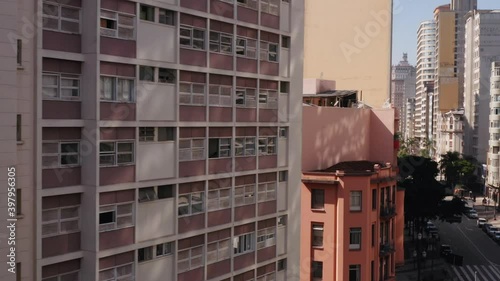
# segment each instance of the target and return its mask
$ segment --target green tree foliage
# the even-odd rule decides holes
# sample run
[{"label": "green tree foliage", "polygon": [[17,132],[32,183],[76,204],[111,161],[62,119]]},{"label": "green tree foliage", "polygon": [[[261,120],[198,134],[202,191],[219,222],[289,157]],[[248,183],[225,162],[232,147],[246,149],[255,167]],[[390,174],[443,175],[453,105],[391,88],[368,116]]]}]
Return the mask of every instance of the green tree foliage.
[{"label": "green tree foliage", "polygon": [[451,187],[459,183],[463,184],[467,184],[473,176],[477,165],[477,161],[474,157],[465,155],[461,155],[457,152],[448,152],[445,154],[441,155],[440,166],[440,170],[444,173],[447,184]]}]

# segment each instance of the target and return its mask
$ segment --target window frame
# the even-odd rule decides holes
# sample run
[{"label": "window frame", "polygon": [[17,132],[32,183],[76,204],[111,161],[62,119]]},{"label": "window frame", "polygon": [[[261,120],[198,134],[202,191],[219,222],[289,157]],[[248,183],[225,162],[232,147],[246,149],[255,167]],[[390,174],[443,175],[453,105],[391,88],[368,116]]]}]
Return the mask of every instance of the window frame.
[{"label": "window frame", "polygon": [[[174,142],[175,140],[175,127],[139,127],[139,136],[138,138],[139,142],[144,142],[148,143],[153,142]],[[167,138],[164,140],[159,140],[159,133],[160,129],[165,129]],[[146,132],[146,130],[148,131],[149,135],[144,136],[141,136],[141,132]],[[150,133],[152,128],[152,136]],[[169,133],[170,129],[172,131]]]},{"label": "window frame", "polygon": [[[209,52],[213,53],[217,53],[227,55],[233,55],[233,34],[223,32],[219,31],[214,31],[210,30],[209,33]],[[223,41],[222,39],[224,36],[227,41],[228,38],[229,42],[229,43]],[[218,39],[212,39],[212,35],[216,35]],[[216,46],[218,50],[213,50],[211,46]],[[224,47],[229,50],[224,51],[223,52]]]},{"label": "window frame", "polygon": [[[232,206],[231,202],[232,202],[231,190],[231,186],[226,188],[221,188],[210,190],[208,190],[207,197],[207,212],[215,211],[220,210],[231,208]],[[223,191],[227,192],[227,195],[223,196],[221,196],[221,191]],[[210,194],[216,194],[214,193],[218,194],[214,197],[210,198]],[[227,199],[227,205],[224,205],[221,201],[225,202]]]},{"label": "window frame", "polygon": [[[66,168],[81,167],[81,158],[80,151],[81,151],[80,144],[80,140],[66,140],[62,141],[42,141],[42,169]],[[72,156],[70,155],[77,156],[78,163],[74,164],[62,164],[61,162],[63,156]],[[62,152],[61,146],[66,144],[76,144],[78,148],[78,152]],[[57,144],[57,152],[51,153],[43,152],[43,144]],[[58,157],[57,165],[45,165],[43,159],[45,157]]]},{"label": "window frame", "polygon": [[[362,238],[362,228],[360,227],[352,227],[350,228],[349,229],[349,250],[361,250]],[[358,242],[354,240],[359,240],[359,244],[354,242]]]},{"label": "window frame", "polygon": [[[142,203],[154,201],[159,200],[173,199],[175,197],[174,190],[175,188],[173,184],[168,184],[166,185],[152,186],[142,187],[138,189],[138,203]],[[159,189],[162,188],[170,188],[171,192],[170,195],[172,196],[168,197],[164,197],[160,198],[159,195],[160,194]],[[143,193],[145,194],[147,198],[144,198],[144,196],[141,196],[141,190],[145,190],[148,189],[152,189],[152,193]],[[151,195],[152,197],[149,196]]]},{"label": "window frame", "polygon": [[[238,108],[257,108],[257,89],[255,88],[247,88],[237,87],[235,91],[235,106]],[[238,103],[238,100],[243,100],[243,103]],[[242,96],[238,96],[238,93],[242,94]],[[253,91],[253,94],[250,92]]]},{"label": "window frame", "polygon": [[[234,46],[236,58],[237,57],[238,57],[250,59],[257,60],[258,56],[258,43],[257,45],[258,40],[254,38],[252,38],[241,36],[236,36],[235,47]],[[250,46],[249,41],[250,43],[255,46]],[[243,51],[243,54],[240,54],[241,51]],[[253,55],[252,53],[253,50]]]},{"label": "window frame", "polygon": [[[159,8],[158,11],[158,23],[170,26],[176,26],[176,17],[177,13],[175,11],[167,9],[161,8]],[[166,19],[170,18],[168,16],[169,12],[170,12],[172,16],[171,18],[171,22],[170,24],[168,20],[165,20],[165,22],[162,22],[162,12],[165,12],[164,18]]]},{"label": "window frame", "polygon": [[[193,192],[181,194],[178,195],[177,206],[177,215],[180,219],[180,217],[184,217],[205,213],[206,211],[207,206],[206,205],[207,201],[205,193],[205,191],[196,191],[198,192]],[[193,204],[193,196],[197,194],[199,194],[201,199],[201,203],[197,201],[196,205],[201,205],[201,209],[196,211],[197,212],[193,212],[194,209]],[[187,203],[181,202],[180,197],[186,197],[187,195],[188,199]],[[181,207],[187,207],[187,212],[185,213],[181,213],[180,210]]]},{"label": "window frame", "polygon": [[235,137],[234,142],[234,156],[237,157],[243,157],[256,156],[256,136],[243,136],[239,137]]},{"label": "window frame", "polygon": [[[135,78],[130,77],[116,76],[104,75],[100,75],[99,81],[100,85],[100,102],[105,102],[128,103],[136,103],[136,99],[135,82],[136,84]],[[128,81],[129,85],[129,99],[127,100],[119,99],[119,95],[123,97],[123,93],[118,93],[119,84],[124,82],[124,80]],[[107,99],[104,87],[103,79],[112,79],[111,98]],[[104,92],[104,97],[103,95]]]},{"label": "window frame", "polygon": [[[137,249],[137,260],[139,264],[142,263],[150,261],[156,259],[163,258],[170,255],[173,255],[174,251],[174,242],[170,241],[172,242],[166,242],[145,247]],[[140,256],[139,251],[142,250],[146,250],[144,249],[148,249],[152,252],[150,252],[150,257],[146,259],[140,260],[139,258]],[[161,250],[161,254],[158,254],[159,250]]]},{"label": "window frame", "polygon": [[[236,186],[234,188],[233,198],[235,207],[248,205],[255,204],[257,200],[256,199],[256,194],[257,190],[256,185],[255,183],[251,183],[253,184],[249,184]],[[242,189],[242,192],[238,191]],[[241,200],[238,203],[237,200]]]},{"label": "window frame", "polygon": [[[260,0],[260,11],[263,13],[271,14],[272,15],[279,16],[279,12],[280,8],[279,4],[279,0]],[[275,8],[274,13],[271,9],[271,7],[273,7]],[[271,3],[273,1],[276,3]],[[267,6],[267,10],[266,8],[263,8]]]},{"label": "window frame", "polygon": [[[279,43],[270,42],[261,40],[259,50],[260,50],[259,54],[259,60],[261,61],[265,61],[273,63],[279,63]],[[275,47],[276,51],[271,51],[271,47]],[[275,59],[271,59],[274,55]]]},{"label": "window frame", "polygon": [[[316,281],[323,280],[323,262],[319,261],[311,261],[311,276],[313,281]],[[320,270],[318,272],[318,269],[322,269]]]},{"label": "window frame", "polygon": [[[101,223],[99,218],[99,233],[103,232],[112,231],[135,226],[135,206],[133,201],[127,202],[122,202],[114,204],[99,205],[99,217],[103,213],[113,212],[113,221],[108,223]],[[132,212],[118,215],[118,207],[126,205],[131,205],[131,211]],[[130,217],[132,223],[119,226],[118,225],[118,218]],[[104,208],[104,211],[100,210]]]},{"label": "window frame", "polygon": [[275,225],[271,227],[263,228],[264,229],[257,230],[257,238],[256,249],[258,250],[276,245],[276,237],[277,233]]},{"label": "window frame", "polygon": [[[323,189],[316,189],[312,188],[311,191],[311,209],[314,210],[324,210],[325,200],[325,190]],[[317,192],[321,192],[322,202],[317,202],[315,201],[320,198],[317,196],[321,194],[314,194]],[[314,206],[319,206],[317,205],[321,205],[321,207],[316,207]]]},{"label": "window frame", "polygon": [[278,105],[279,95],[278,91],[274,90],[264,89],[260,89],[259,92],[259,108],[266,109],[278,109]]},{"label": "window frame", "polygon": [[[42,72],[42,100],[52,100],[75,101],[80,101],[80,96],[81,88],[80,90],[81,82],[81,75],[77,74],[62,73],[50,72]],[[57,85],[44,85],[44,77],[55,77],[57,80]],[[62,95],[62,91],[67,89],[72,90],[77,90],[77,95],[68,97]],[[43,89],[56,89],[56,96],[54,97],[45,95]],[[70,80],[78,82],[78,86],[63,86],[63,80]]]},{"label": "window frame", "polygon": [[[277,155],[277,136],[260,136],[258,139],[258,148],[259,156],[268,156]],[[274,152],[269,153],[269,151],[272,147],[273,151]],[[261,140],[265,140],[265,142],[261,143]],[[274,142],[270,141],[274,139]],[[266,150],[265,151],[265,152],[262,151]]]},{"label": "window frame", "polygon": [[360,264],[357,264],[353,265],[349,265],[349,280],[351,280],[351,271],[355,272],[354,274],[356,275],[355,278],[356,281],[360,281],[361,279],[361,266]]},{"label": "window frame", "polygon": [[[312,223],[311,228],[311,235],[312,239],[311,240],[311,244],[313,248],[323,248],[324,244],[324,224],[322,223]],[[318,234],[321,233],[321,235],[315,235]],[[321,238],[321,241],[319,241],[319,238]]]},{"label": "window frame", "polygon": [[[50,1],[42,1],[42,29],[71,34],[81,34],[82,30],[82,26],[81,22],[82,16],[82,8],[80,7],[68,5]],[[62,12],[62,8],[77,10],[78,12],[78,20],[71,18],[63,17]],[[65,21],[74,23],[78,23],[78,31],[74,32],[65,30],[62,29],[62,22]],[[57,16],[50,15],[45,13],[44,5],[51,5],[57,7]],[[58,24],[58,28],[52,28],[44,26],[46,21],[44,18],[48,18],[50,19],[57,20]]]},{"label": "window frame", "polygon": [[[225,85],[209,84],[208,89],[208,102],[209,106],[226,107],[231,107],[233,106],[232,97],[233,96],[232,91],[233,87],[231,86]],[[217,100],[217,102],[214,101]]]},{"label": "window frame", "polygon": [[[231,237],[226,237],[228,238],[221,239],[208,243],[207,242],[206,257],[206,261],[207,265],[215,263],[221,261],[226,260],[231,258],[231,252],[232,248]],[[222,251],[220,245],[222,243],[228,243],[227,250],[222,247]],[[215,245],[215,249],[214,250],[210,250],[211,245]],[[227,256],[224,256],[224,251],[227,251]],[[210,254],[215,255],[215,259],[213,256],[210,256]]]},{"label": "window frame", "polygon": [[[44,238],[62,235],[80,232],[81,230],[80,217],[81,209],[81,205],[69,205],[71,206],[66,206],[54,208],[46,209],[42,209],[42,223],[41,221],[42,227],[42,238]],[[68,222],[74,222],[75,220],[77,223],[77,229],[68,231],[63,231],[61,224]],[[62,214],[63,210],[70,209],[74,209],[72,208],[77,208],[77,215],[74,217],[66,218],[62,218]],[[43,234],[43,227],[52,224],[57,224],[57,232],[48,234]],[[43,212],[50,212],[57,211],[57,219],[50,220],[48,221],[44,221],[43,216]]]},{"label": "window frame", "polygon": [[[156,22],[156,9],[155,7],[150,5],[144,4],[141,3],[139,9],[139,19],[143,21],[154,22]],[[150,9],[152,9],[152,19],[143,18],[143,13],[142,8],[144,7]],[[146,16],[148,15],[146,12]]]},{"label": "window frame", "polygon": [[[128,140],[112,141],[114,140],[109,141],[105,140],[107,141],[100,141],[99,144],[99,167],[111,167],[124,166],[135,165],[135,150],[136,150],[135,146],[135,142],[132,140]],[[119,144],[131,144],[132,146],[132,150],[131,152],[125,151],[127,152],[119,152],[118,149]],[[126,154],[130,154],[131,156],[131,160],[130,162],[118,163],[118,157],[119,155],[123,155]],[[102,152],[100,147],[102,143],[113,143],[113,151],[106,151]],[[113,164],[102,164],[101,161],[101,157],[103,156],[113,156]]]},{"label": "window frame", "polygon": [[[237,0],[237,5],[239,5],[250,9],[257,10],[258,12],[259,6],[258,0]],[[254,6],[253,6],[248,3],[254,3]]]},{"label": "window frame", "polygon": [[[202,267],[205,265],[205,245],[201,244],[203,245],[199,245],[192,247],[180,250],[177,251],[177,273],[181,273],[189,271],[197,268]],[[192,260],[196,258],[201,258],[201,261],[199,266],[193,266],[192,264]],[[181,269],[179,268],[179,264],[183,262],[187,262],[188,264],[186,269]],[[193,250],[200,248],[201,248],[201,254],[197,255],[193,255]],[[186,259],[181,259],[181,252],[187,252],[188,254]]]},{"label": "window frame", "polygon": [[[207,31],[208,30],[197,27],[186,25],[181,24],[179,28],[179,46],[182,48],[197,50],[206,51]],[[195,31],[199,32],[203,32],[203,37],[202,39],[198,38],[195,38],[194,35]],[[186,30],[190,30],[189,31],[190,36],[182,35],[182,29]],[[203,43],[202,44],[202,48],[195,47],[194,43],[195,41]],[[189,45],[185,44],[182,43],[181,39],[188,40],[189,40]]]},{"label": "window frame", "polygon": [[[80,280],[80,269],[72,271],[63,273],[62,273],[48,277],[42,278],[42,281],[60,281],[64,280],[61,278],[66,278],[66,276],[76,274],[77,279],[71,279],[76,281]],[[66,280],[68,279],[63,279]]]},{"label": "window frame", "polygon": [[248,253],[255,251],[256,247],[255,235],[255,231],[251,232],[245,233],[233,237],[233,257],[239,256]]},{"label": "window frame", "polygon": [[[192,161],[204,160],[206,159],[207,143],[205,138],[188,138],[184,139],[179,139],[179,162]],[[181,148],[181,144],[188,141],[189,141],[189,148]],[[193,146],[194,142],[198,142],[200,141],[204,142],[202,147],[197,146]],[[201,157],[193,157],[194,153],[198,153]],[[187,153],[189,153],[189,157],[185,157],[182,155],[187,155]]]},{"label": "window frame", "polygon": [[270,181],[272,182],[258,183],[257,188],[257,202],[259,203],[277,200],[277,187],[278,183],[275,181]]},{"label": "window frame", "polygon": [[[362,196],[362,191],[358,190],[354,190],[349,192],[350,197],[349,202],[349,210],[352,212],[358,212],[362,211],[362,201],[363,203]],[[358,201],[359,201],[359,203],[355,202]]]},{"label": "window frame", "polygon": [[[179,105],[201,106],[205,106],[207,105],[206,94],[206,84],[201,83],[197,83],[181,81],[179,83]],[[194,90],[196,86],[201,87],[202,85],[203,89],[203,93],[199,93],[194,91]],[[183,84],[185,88],[187,85],[189,88],[189,92],[185,91],[181,88]],[[189,97],[189,102],[182,101],[183,95],[185,98]],[[196,98],[200,98],[201,96],[203,100],[203,102],[196,101]]]},{"label": "window frame", "polygon": [[[100,8],[99,19],[99,35],[105,37],[120,39],[125,40],[130,40],[135,41],[137,36],[136,35],[137,30],[136,23],[136,15],[132,14],[115,11],[107,9]],[[115,22],[115,29],[112,28],[102,27],[102,19],[106,20],[110,20]],[[126,37],[120,36],[119,28],[132,30],[132,37]],[[128,17],[132,21],[132,25],[127,25],[120,22],[120,16],[124,17]],[[102,14],[103,11],[109,14],[104,16]],[[114,17],[110,17],[111,13],[115,15]],[[112,32],[106,32],[110,30]],[[115,34],[109,34],[113,32]]]},{"label": "window frame", "polygon": [[[99,271],[99,281],[116,281],[124,279],[130,276],[133,280],[135,277],[135,264],[136,263],[132,262],[130,263],[122,264],[120,265],[107,268],[100,270]],[[108,271],[112,270],[114,275],[112,278],[104,279],[101,280],[100,276],[102,272]],[[123,276],[118,276],[119,269],[122,268],[127,267],[130,266],[132,271],[128,274]]]},{"label": "window frame", "polygon": [[[231,137],[220,137],[218,138],[209,138],[208,141],[209,142],[208,149],[208,159],[221,159],[230,158],[233,156],[232,153],[232,148],[233,146]],[[217,142],[217,152],[212,152],[215,154],[211,154],[211,143],[215,141],[216,140]],[[222,151],[227,153],[227,155],[221,156]],[[225,142],[229,141],[229,143],[223,143],[222,140]]]}]

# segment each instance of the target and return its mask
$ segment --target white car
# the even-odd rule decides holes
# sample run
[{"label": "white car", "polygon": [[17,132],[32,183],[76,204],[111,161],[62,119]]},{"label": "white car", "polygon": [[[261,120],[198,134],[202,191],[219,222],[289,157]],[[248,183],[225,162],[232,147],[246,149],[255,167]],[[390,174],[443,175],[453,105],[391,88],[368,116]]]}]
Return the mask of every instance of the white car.
[{"label": "white car", "polygon": [[469,218],[473,219],[477,219],[478,217],[477,211],[473,209],[469,211],[468,216]]},{"label": "white car", "polygon": [[477,222],[477,226],[481,228],[487,221],[485,218],[478,218]]}]

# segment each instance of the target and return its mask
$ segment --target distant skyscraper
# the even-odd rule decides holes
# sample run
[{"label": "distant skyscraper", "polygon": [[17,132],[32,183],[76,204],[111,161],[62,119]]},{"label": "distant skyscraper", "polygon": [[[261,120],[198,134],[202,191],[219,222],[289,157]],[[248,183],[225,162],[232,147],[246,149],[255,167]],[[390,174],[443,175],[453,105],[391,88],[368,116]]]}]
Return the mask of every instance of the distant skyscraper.
[{"label": "distant skyscraper", "polygon": [[400,128],[397,129],[404,135],[405,125],[406,127],[405,120],[406,121],[404,108],[406,99],[415,96],[415,67],[409,64],[408,60],[407,53],[403,53],[403,57],[401,61],[396,65],[392,65],[391,78],[392,83],[391,88],[391,98],[392,104],[396,109],[401,117]]},{"label": "distant skyscraper", "polygon": [[492,62],[490,66],[491,68],[490,81],[491,85],[490,92],[491,99],[490,105],[491,111],[489,119],[490,124],[489,133],[489,138],[488,165],[487,167],[488,173],[486,184],[486,188],[485,193],[491,198],[496,192],[498,195],[500,184],[499,177],[500,167],[499,169],[500,145],[500,60],[496,62]]},{"label": "distant skyscraper", "polygon": [[496,11],[483,10],[470,12],[466,16],[465,68],[464,91],[464,104],[466,125],[464,142],[465,154],[472,155],[481,163],[486,164],[488,148],[489,130],[490,81],[491,65],[492,61],[496,61],[500,54],[500,10]]},{"label": "distant skyscraper", "polygon": [[403,119],[404,124],[404,128],[401,133],[402,133],[403,138],[407,140],[407,139],[414,138],[415,128],[415,97],[411,97],[413,98],[406,98],[406,101],[403,112],[404,121]]},{"label": "distant skyscraper", "polygon": [[421,22],[417,34],[417,58],[416,81],[415,111],[414,120],[414,137],[420,140],[428,139],[431,135],[432,113],[432,104],[429,104],[429,93],[433,93],[433,89],[435,66],[435,24],[432,20]]}]

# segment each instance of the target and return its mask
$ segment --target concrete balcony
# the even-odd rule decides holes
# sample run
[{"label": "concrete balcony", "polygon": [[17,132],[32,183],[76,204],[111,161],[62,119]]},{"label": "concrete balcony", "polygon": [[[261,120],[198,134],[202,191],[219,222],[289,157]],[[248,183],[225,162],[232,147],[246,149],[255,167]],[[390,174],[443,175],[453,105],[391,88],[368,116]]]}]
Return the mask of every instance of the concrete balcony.
[{"label": "concrete balcony", "polygon": [[379,253],[381,257],[384,256],[389,255],[395,251],[394,243],[392,242],[385,242],[380,244],[380,253]]},{"label": "concrete balcony", "polygon": [[396,214],[396,209],[394,205],[389,205],[385,206],[382,206],[380,210],[380,217],[383,219],[389,219],[395,216]]}]

